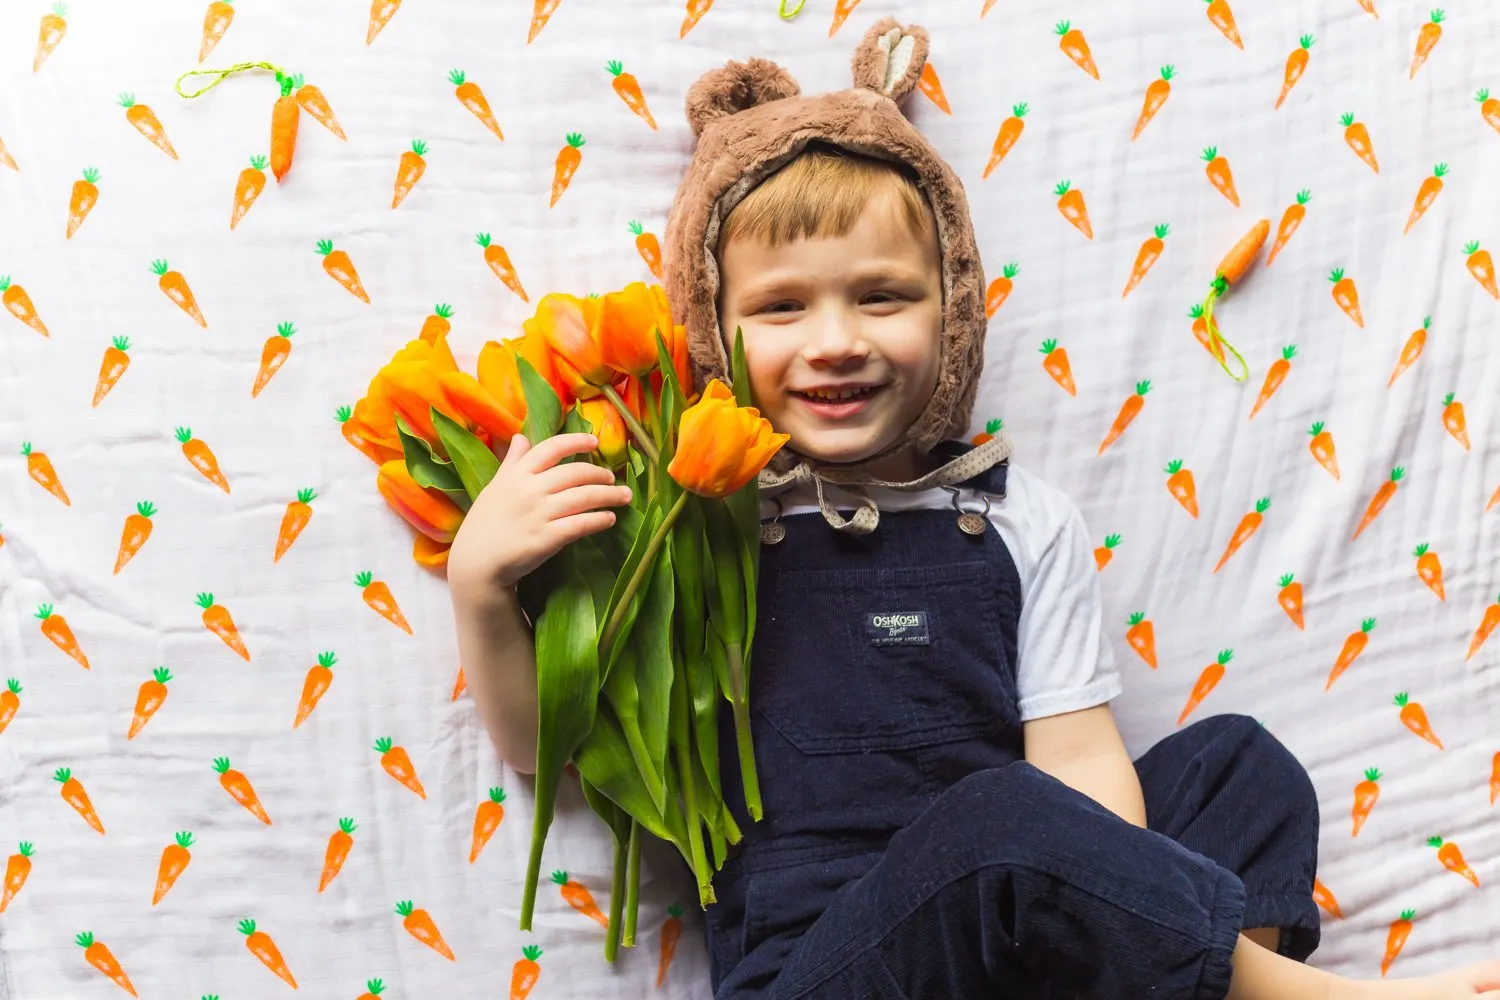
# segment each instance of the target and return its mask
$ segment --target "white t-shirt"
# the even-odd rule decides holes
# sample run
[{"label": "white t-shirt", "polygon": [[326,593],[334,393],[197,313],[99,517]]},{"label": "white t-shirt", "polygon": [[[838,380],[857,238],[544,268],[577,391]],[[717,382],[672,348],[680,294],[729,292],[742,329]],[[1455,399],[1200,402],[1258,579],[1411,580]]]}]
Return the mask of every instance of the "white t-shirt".
[{"label": "white t-shirt", "polygon": [[[1112,650],[1103,633],[1100,588],[1091,544],[1081,514],[1065,495],[1013,463],[1007,473],[1005,500],[991,496],[988,520],[1004,541],[1018,570],[1022,596],[1018,630],[1018,709],[1022,722],[1090,708],[1113,700],[1123,689]],[[942,487],[913,493],[868,486],[866,492],[882,511],[952,507],[953,495]],[[783,516],[819,512],[813,487],[806,483],[778,494]],[[983,496],[976,489],[960,488],[957,497],[966,512],[983,510]],[[826,496],[835,507],[850,509],[857,505],[838,487],[825,486]],[[776,515],[776,503],[763,499],[761,517],[768,519]]]}]

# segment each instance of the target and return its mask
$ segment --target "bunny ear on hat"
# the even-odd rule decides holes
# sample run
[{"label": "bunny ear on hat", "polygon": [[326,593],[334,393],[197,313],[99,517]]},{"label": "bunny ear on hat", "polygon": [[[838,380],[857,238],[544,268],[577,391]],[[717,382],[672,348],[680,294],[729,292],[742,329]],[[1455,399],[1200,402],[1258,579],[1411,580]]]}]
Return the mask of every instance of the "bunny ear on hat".
[{"label": "bunny ear on hat", "polygon": [[854,85],[880,93],[899,104],[916,88],[927,59],[929,39],[926,31],[918,26],[903,27],[892,17],[885,17],[869,29],[856,50],[852,62]]},{"label": "bunny ear on hat", "polygon": [[686,98],[686,116],[696,138],[711,122],[769,102],[799,95],[800,87],[794,78],[778,64],[762,58],[752,58],[744,62],[731,61],[724,66],[704,73],[690,88]]}]

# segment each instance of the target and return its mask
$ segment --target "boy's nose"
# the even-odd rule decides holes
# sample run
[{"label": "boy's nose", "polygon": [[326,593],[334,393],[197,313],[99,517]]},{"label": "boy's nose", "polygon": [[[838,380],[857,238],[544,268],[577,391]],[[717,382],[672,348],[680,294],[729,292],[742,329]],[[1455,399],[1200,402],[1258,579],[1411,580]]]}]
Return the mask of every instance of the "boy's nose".
[{"label": "boy's nose", "polygon": [[825,307],[819,309],[811,327],[809,339],[804,349],[804,354],[809,361],[817,361],[827,364],[837,364],[848,360],[865,358],[869,352],[868,344],[862,334],[860,318],[856,311],[840,307]]}]

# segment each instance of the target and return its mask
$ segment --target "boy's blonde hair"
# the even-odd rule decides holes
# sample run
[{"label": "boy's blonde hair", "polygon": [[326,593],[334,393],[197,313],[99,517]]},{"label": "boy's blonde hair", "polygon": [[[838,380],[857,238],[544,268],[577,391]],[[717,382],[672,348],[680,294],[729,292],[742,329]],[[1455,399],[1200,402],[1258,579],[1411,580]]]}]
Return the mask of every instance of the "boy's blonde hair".
[{"label": "boy's blonde hair", "polygon": [[825,143],[811,143],[804,151],[749,192],[730,212],[719,234],[716,257],[731,238],[751,238],[776,247],[797,239],[839,237],[850,233],[868,204],[884,195],[897,218],[906,223],[915,237],[936,231],[929,206],[913,172],[903,164],[849,152]]}]

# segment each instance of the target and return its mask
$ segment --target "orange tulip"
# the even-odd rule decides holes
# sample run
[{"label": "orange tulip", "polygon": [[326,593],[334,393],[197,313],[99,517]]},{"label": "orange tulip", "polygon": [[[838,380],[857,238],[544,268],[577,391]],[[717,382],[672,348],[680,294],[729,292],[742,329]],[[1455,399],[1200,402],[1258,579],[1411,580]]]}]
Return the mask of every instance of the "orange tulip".
[{"label": "orange tulip", "polygon": [[647,418],[645,403],[645,386],[640,379],[633,377],[627,377],[615,387],[627,408],[637,421],[644,423]]},{"label": "orange tulip", "polygon": [[627,432],[624,421],[612,403],[602,397],[579,402],[582,417],[588,421],[599,441],[598,453],[609,468],[620,468],[626,460]]},{"label": "orange tulip", "polygon": [[[669,348],[677,379],[686,399],[691,403],[696,397],[693,392],[692,375],[685,325],[673,325]],[[651,374],[650,379],[653,392],[660,398],[663,380],[659,369]]]},{"label": "orange tulip", "polygon": [[672,342],[672,317],[664,289],[659,285],[650,285],[637,281],[603,297],[598,319],[598,330],[595,336],[604,362],[620,373],[642,376],[656,368],[658,359],[656,339],[658,330],[670,349]]},{"label": "orange tulip", "polygon": [[402,457],[403,452],[392,417],[379,424],[372,419],[373,404],[371,398],[367,396],[356,401],[349,420],[345,421],[344,428],[346,435],[353,435],[363,440],[368,447],[362,450],[379,465],[393,459]]},{"label": "orange tulip", "polygon": [[454,419],[461,419],[442,390],[440,378],[444,373],[457,371],[457,366],[445,337],[438,336],[432,343],[419,339],[408,342],[372,379],[367,396],[369,403],[368,423],[378,434],[376,439],[400,450],[394,420],[398,413],[413,431],[433,443],[437,440],[428,409],[433,406]]},{"label": "orange tulip", "polygon": [[708,384],[699,402],[687,409],[680,418],[677,449],[668,469],[669,475],[687,490],[708,497],[726,497],[750,482],[791,436],[775,432],[755,407],[739,407],[728,387],[716,378]]},{"label": "orange tulip", "polygon": [[[527,405],[522,386],[517,358],[526,356],[518,349],[522,346],[520,340],[510,340],[502,342],[489,341],[481,348],[476,367],[477,381],[517,428],[523,423],[527,412]],[[539,374],[546,378],[550,372],[539,370]],[[508,441],[510,434],[502,434],[503,438]]]},{"label": "orange tulip", "polygon": [[415,483],[407,469],[404,460],[397,459],[381,465],[377,478],[377,488],[388,504],[413,527],[432,541],[445,544],[451,543],[463,519],[463,512],[441,491],[421,487]]},{"label": "orange tulip", "polygon": [[434,568],[446,566],[451,548],[451,543],[439,543],[419,533],[414,540],[413,551],[413,559],[420,565]]},{"label": "orange tulip", "polygon": [[438,379],[448,404],[466,420],[489,434],[492,439],[507,442],[520,430],[524,414],[518,417],[505,407],[478,380],[464,372],[444,372]]},{"label": "orange tulip", "polygon": [[[569,410],[575,400],[568,383],[558,372],[551,349],[536,323],[524,324],[525,331],[522,337],[502,341],[502,345],[512,351],[516,357],[525,359],[553,388],[564,411]],[[486,381],[482,368],[479,377],[489,390],[503,401],[505,397]],[[516,383],[518,393],[520,384],[518,373]],[[522,405],[524,410],[524,396],[522,396]]]},{"label": "orange tulip", "polygon": [[591,398],[599,394],[598,386],[612,382],[617,374],[605,363],[596,338],[601,300],[597,298],[578,298],[567,294],[549,293],[539,302],[534,316],[524,321],[523,326],[528,334],[535,332],[544,338],[552,354],[552,365],[558,377],[572,395],[579,399]]}]

